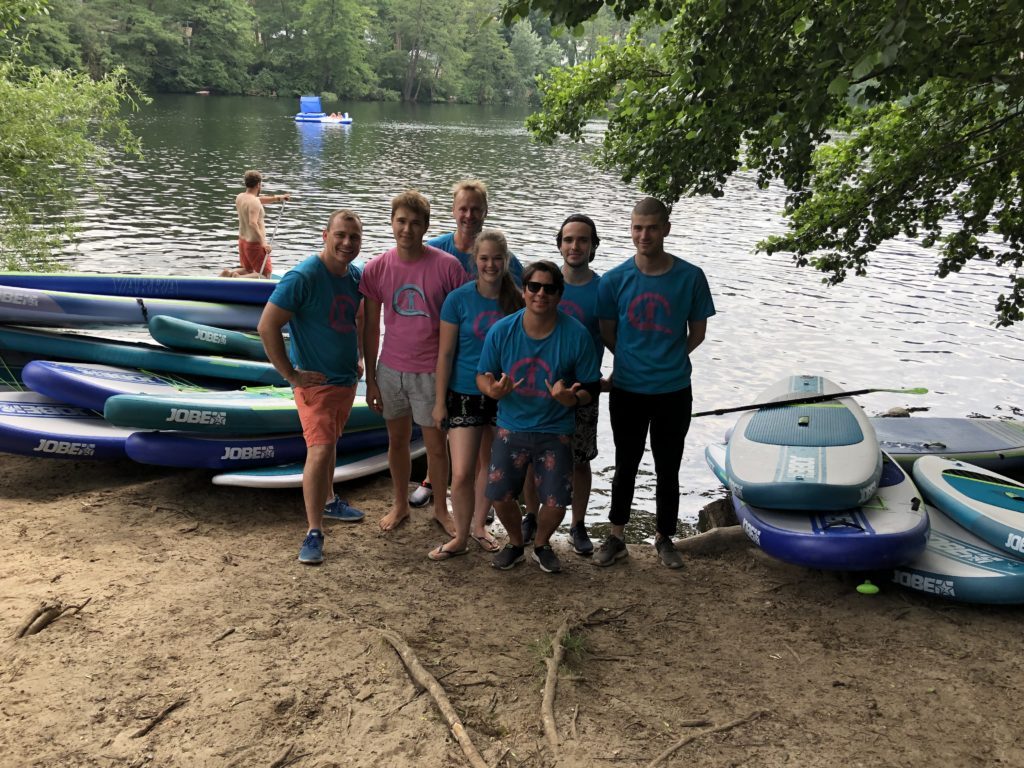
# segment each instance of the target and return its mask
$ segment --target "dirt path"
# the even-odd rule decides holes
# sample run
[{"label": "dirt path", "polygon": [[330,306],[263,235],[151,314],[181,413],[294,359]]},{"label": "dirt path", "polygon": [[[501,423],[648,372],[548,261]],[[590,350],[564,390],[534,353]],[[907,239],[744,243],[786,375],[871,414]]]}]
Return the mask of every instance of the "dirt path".
[{"label": "dirt path", "polygon": [[[4,456],[0,473],[0,633],[6,646],[0,671],[0,766],[468,766],[429,694],[417,688],[379,627],[396,632],[440,683],[488,766],[642,766],[690,736],[661,766],[950,766],[1024,766],[1019,728],[1021,610],[947,604],[886,586],[878,596],[864,597],[843,577],[788,567],[741,545],[715,556],[691,557],[681,574],[660,568],[648,547],[631,545],[631,557],[619,566],[601,570],[565,551],[562,575],[543,575],[531,561],[510,572],[494,571],[481,551],[438,565],[424,556],[442,537],[422,513],[394,534],[382,536],[374,523],[386,510],[389,483],[383,477],[348,489],[369,518],[359,525],[329,524],[325,565],[304,568],[295,559],[302,532],[298,492],[257,492],[213,487],[204,472],[174,472],[128,464],[67,463]],[[570,631],[553,705],[557,753],[544,736],[541,704],[551,639],[565,618],[593,623]],[[28,638],[12,639],[25,617],[44,600],[77,604],[91,602]]]}]

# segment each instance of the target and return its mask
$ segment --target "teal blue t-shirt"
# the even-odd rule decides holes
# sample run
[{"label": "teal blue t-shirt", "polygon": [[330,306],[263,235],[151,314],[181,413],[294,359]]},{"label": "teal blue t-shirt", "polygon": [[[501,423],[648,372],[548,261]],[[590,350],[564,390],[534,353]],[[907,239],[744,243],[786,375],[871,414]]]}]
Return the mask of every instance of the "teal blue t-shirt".
[{"label": "teal blue t-shirt", "polygon": [[477,290],[476,282],[472,281],[461,286],[446,297],[440,315],[442,321],[458,326],[458,338],[448,388],[461,394],[476,395],[481,394],[476,384],[476,375],[480,356],[487,333],[502,316],[498,300],[482,297]]},{"label": "teal blue t-shirt", "polygon": [[[440,249],[458,258],[460,262],[469,275],[475,277],[476,273],[476,268],[471,254],[458,249],[454,241],[454,233],[448,233],[426,240],[427,244]],[[509,272],[518,286],[522,284],[523,266],[514,254],[509,253]]]},{"label": "teal blue t-shirt", "polygon": [[705,320],[716,313],[706,277],[701,269],[675,256],[670,270],[659,276],[648,276],[639,271],[632,257],[603,275],[599,288],[598,316],[602,319],[618,321],[613,370],[614,387],[642,394],[662,394],[690,387],[692,367],[687,352],[687,322]]},{"label": "teal blue t-shirt", "polygon": [[290,358],[296,368],[324,373],[330,385],[353,386],[357,381],[358,344],[355,320],[362,296],[358,290],[363,268],[354,263],[349,266],[347,274],[342,277],[332,275],[316,254],[285,273],[271,295],[269,302],[293,314],[289,324],[291,337]]},{"label": "teal blue t-shirt", "polygon": [[516,381],[522,379],[522,383],[507,396],[498,401],[497,426],[511,431],[571,435],[575,430],[575,413],[552,398],[545,382],[553,384],[560,379],[567,384],[592,384],[600,380],[600,370],[589,333],[578,321],[559,311],[556,326],[548,336],[542,339],[531,339],[523,329],[523,309],[496,322],[486,336],[477,372],[492,373],[497,380],[503,372]]},{"label": "teal blue t-shirt", "polygon": [[587,283],[583,285],[573,285],[565,283],[563,295],[558,306],[559,310],[576,319],[590,332],[599,364],[600,366],[605,347],[600,334],[599,318],[597,313],[598,307],[599,284],[601,279],[600,275],[594,274],[593,278]]}]

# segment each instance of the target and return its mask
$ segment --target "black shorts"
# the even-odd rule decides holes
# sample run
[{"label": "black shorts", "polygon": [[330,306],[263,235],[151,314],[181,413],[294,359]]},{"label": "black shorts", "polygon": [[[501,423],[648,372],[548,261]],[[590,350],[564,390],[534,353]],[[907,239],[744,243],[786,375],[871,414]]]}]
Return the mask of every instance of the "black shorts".
[{"label": "black shorts", "polygon": [[443,429],[496,426],[497,401],[482,394],[471,395],[459,393],[449,389],[446,398],[448,417],[445,423],[441,425]]}]

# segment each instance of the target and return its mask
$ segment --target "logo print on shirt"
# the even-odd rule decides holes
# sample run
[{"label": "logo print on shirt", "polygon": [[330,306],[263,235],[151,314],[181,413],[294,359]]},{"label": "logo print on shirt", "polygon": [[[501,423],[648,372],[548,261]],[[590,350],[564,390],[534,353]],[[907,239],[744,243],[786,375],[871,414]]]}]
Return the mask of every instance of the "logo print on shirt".
[{"label": "logo print on shirt", "polygon": [[558,309],[567,315],[574,318],[580,322],[585,324],[585,314],[582,308],[576,303],[563,297],[558,306]]},{"label": "logo print on shirt", "polygon": [[662,319],[667,320],[672,314],[669,302],[664,296],[654,292],[647,292],[640,295],[631,302],[628,309],[628,319],[631,326],[642,331],[652,331],[672,335],[672,329],[658,321]]},{"label": "logo print on shirt", "polygon": [[551,398],[545,382],[553,380],[551,368],[543,359],[536,357],[522,358],[512,365],[509,375],[513,381],[524,380],[514,391],[523,396],[528,397]]},{"label": "logo print on shirt", "polygon": [[356,312],[356,302],[351,296],[345,295],[336,295],[333,300],[329,315],[329,324],[332,329],[339,333],[349,333],[355,330],[354,320]]},{"label": "logo print on shirt", "polygon": [[478,314],[474,320],[473,325],[473,331],[476,338],[483,340],[489,330],[502,316],[499,312],[492,310],[487,310]]},{"label": "logo print on shirt", "polygon": [[415,284],[405,284],[396,290],[393,297],[392,308],[396,314],[409,317],[417,316],[430,317],[429,313],[417,305],[426,306],[426,299],[423,289]]}]

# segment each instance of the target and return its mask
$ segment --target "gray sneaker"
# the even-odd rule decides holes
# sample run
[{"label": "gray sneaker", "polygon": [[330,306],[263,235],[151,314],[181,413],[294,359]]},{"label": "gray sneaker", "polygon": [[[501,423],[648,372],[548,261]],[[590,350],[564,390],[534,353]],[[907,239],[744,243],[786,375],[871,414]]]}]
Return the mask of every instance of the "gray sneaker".
[{"label": "gray sneaker", "polygon": [[429,481],[424,480],[410,493],[408,502],[411,507],[418,508],[424,507],[432,500],[433,496],[432,486]]},{"label": "gray sneaker", "polygon": [[590,556],[594,550],[594,546],[588,534],[586,527],[584,523],[580,523],[570,527],[570,538],[573,550],[577,554],[583,556]]},{"label": "gray sneaker", "polygon": [[537,519],[536,514],[528,513],[523,516],[521,525],[521,529],[524,545],[528,545],[532,543],[535,537],[537,529]]},{"label": "gray sneaker", "polygon": [[619,560],[628,557],[628,551],[624,540],[610,534],[601,544],[597,549],[593,557],[593,564],[604,567],[610,566]]},{"label": "gray sneaker", "polygon": [[518,547],[508,543],[492,560],[492,567],[503,570],[508,570],[524,560],[524,547]]},{"label": "gray sneaker", "polygon": [[684,566],[682,557],[676,548],[671,538],[666,537],[656,539],[655,546],[660,562],[665,566],[671,569],[678,569]]},{"label": "gray sneaker", "polygon": [[534,546],[532,553],[532,558],[538,563],[541,570],[547,573],[557,573],[561,571],[561,564],[550,544],[540,546]]}]

